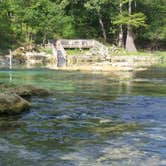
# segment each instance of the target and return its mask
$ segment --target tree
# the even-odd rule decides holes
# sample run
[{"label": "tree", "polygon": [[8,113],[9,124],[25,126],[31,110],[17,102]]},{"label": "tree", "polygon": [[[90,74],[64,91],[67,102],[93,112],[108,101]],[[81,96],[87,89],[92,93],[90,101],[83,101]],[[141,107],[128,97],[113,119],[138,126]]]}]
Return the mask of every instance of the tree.
[{"label": "tree", "polygon": [[[119,32],[118,41],[118,46],[120,47],[124,47],[124,38],[123,25],[121,24],[119,28]],[[122,14],[122,10],[123,4],[121,0],[120,0],[119,5],[119,9],[121,16]]]},{"label": "tree", "polygon": [[101,13],[102,9],[102,6],[109,1],[106,0],[90,0],[85,3],[85,7],[89,10],[93,11],[97,14],[100,27],[101,27],[102,34],[105,41],[107,40],[107,35],[104,24],[102,16],[102,11]]},{"label": "tree", "polygon": [[[131,51],[137,51],[134,41],[134,37],[133,32],[131,25],[132,24],[128,24],[127,27],[127,33],[126,44],[125,48],[126,46],[126,50]],[[132,10],[132,0],[129,0],[128,5],[129,20],[131,18]]]},{"label": "tree", "polygon": [[[142,26],[146,26],[145,22],[146,18],[146,17],[143,13],[139,12],[132,14],[132,0],[123,0],[125,1],[121,1],[120,6],[121,4],[121,9],[122,7],[122,5],[126,3],[127,1],[128,3],[128,13],[127,11],[123,11],[122,12],[122,8],[120,13],[117,17],[116,16],[113,23],[116,25],[118,25],[122,27],[123,26],[126,26],[127,28],[127,32],[126,43],[125,41],[126,45],[126,47],[125,45],[126,50],[131,51],[135,51],[137,50],[134,42],[134,37],[133,28],[138,28]],[[120,30],[122,31],[122,29]],[[124,32],[120,32],[122,33]]]},{"label": "tree", "polygon": [[[90,38],[103,39],[108,42],[117,44],[122,48],[126,43],[126,49],[131,51],[136,50],[134,39],[138,41],[150,43],[152,48],[159,48],[166,39],[166,5],[165,0],[99,0],[25,0],[0,0],[0,49],[5,50],[12,47],[17,47],[26,43],[45,43],[48,39],[55,38]],[[137,7],[135,5],[137,1]]]},{"label": "tree", "polygon": [[166,5],[165,0],[157,0],[159,1],[153,0],[140,0],[137,6],[138,6],[139,10],[144,13],[147,17],[147,21],[148,27],[144,30],[141,29],[141,31],[139,37],[142,40],[144,40],[151,44],[150,45],[151,49],[154,50],[159,49],[159,48],[162,42],[164,46],[164,44],[166,41]]}]

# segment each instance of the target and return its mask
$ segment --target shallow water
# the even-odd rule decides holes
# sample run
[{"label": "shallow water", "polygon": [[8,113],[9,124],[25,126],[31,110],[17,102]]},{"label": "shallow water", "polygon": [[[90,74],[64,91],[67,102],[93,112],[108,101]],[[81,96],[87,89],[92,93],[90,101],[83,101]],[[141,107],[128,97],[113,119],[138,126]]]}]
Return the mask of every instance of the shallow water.
[{"label": "shallow water", "polygon": [[26,84],[30,84],[41,87],[51,89],[54,95],[46,98],[32,98],[33,105],[29,112],[19,116],[13,117],[0,117],[0,166],[28,166],[32,165],[45,166],[93,166],[128,165],[166,165],[166,74],[166,70],[151,71],[136,73],[102,73],[98,72],[88,73],[77,71],[55,71],[43,69],[24,69],[18,70],[16,69],[11,72],[2,68],[0,71],[0,82],[10,82],[21,85]]}]

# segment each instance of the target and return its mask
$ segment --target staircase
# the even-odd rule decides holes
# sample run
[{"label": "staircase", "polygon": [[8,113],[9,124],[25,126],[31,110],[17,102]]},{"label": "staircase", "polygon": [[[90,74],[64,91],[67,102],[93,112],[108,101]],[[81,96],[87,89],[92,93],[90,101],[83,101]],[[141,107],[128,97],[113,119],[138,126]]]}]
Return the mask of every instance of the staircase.
[{"label": "staircase", "polygon": [[95,40],[93,42],[93,46],[90,51],[92,52],[90,53],[97,54],[98,54],[102,56],[107,56],[109,54],[109,50],[108,47],[101,43]]}]

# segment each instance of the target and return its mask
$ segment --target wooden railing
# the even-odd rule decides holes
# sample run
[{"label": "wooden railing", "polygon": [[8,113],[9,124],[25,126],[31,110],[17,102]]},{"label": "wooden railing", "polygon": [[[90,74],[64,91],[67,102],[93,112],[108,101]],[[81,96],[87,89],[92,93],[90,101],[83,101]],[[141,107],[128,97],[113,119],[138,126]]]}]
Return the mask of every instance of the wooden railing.
[{"label": "wooden railing", "polygon": [[91,40],[81,39],[74,39],[76,40],[72,39],[71,40],[69,39],[62,39],[60,40],[64,48],[80,48],[81,49],[90,48],[94,47],[95,40]]}]

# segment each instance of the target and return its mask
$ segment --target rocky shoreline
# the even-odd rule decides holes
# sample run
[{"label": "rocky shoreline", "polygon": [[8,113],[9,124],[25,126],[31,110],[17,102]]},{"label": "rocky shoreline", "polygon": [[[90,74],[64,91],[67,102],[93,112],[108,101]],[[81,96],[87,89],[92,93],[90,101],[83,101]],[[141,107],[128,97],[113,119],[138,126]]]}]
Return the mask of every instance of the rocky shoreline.
[{"label": "rocky shoreline", "polygon": [[[103,71],[122,70],[136,70],[139,68],[143,68],[145,69],[152,66],[164,63],[165,65],[166,61],[166,57],[159,56],[156,54],[147,53],[147,55],[124,55],[120,55],[124,53],[122,53],[115,55],[114,56],[114,51],[113,51],[109,49],[109,53],[106,55],[107,54],[102,54],[97,50],[91,49],[87,51],[78,51],[74,54],[70,54],[70,52],[67,54],[66,59],[66,64],[68,64],[64,67],[58,68],[57,66],[58,62],[58,58],[52,54],[52,51],[50,45],[45,45],[47,46],[37,46],[32,49],[27,49],[23,47],[18,48],[12,52],[12,60],[13,66],[16,65],[21,64],[25,65],[30,68],[36,65],[39,65],[47,67],[52,69],[81,70],[99,70]],[[0,66],[3,67],[9,66],[9,63],[10,55],[3,55],[5,56],[0,56]]]},{"label": "rocky shoreline", "polygon": [[48,96],[52,93],[51,92],[45,89],[34,87],[30,85],[22,86],[20,86],[12,84],[7,84],[1,83],[0,86],[0,115],[12,115],[19,114],[21,113],[29,110],[31,106],[31,102],[30,101],[31,97],[36,96],[40,96],[45,97],[43,96]]},{"label": "rocky shoreline", "polygon": [[[155,56],[110,56],[112,55],[105,56],[97,54],[92,54],[78,55],[67,55],[67,66],[63,67],[57,67],[57,59],[53,55],[42,52],[29,52],[20,50],[16,50],[13,59],[13,64],[25,64],[28,68],[35,67],[38,63],[46,68],[56,70],[69,70],[92,71],[110,72],[125,71],[135,71],[146,70],[154,65],[157,65],[162,63],[166,63],[161,57]],[[34,96],[47,96],[51,94],[48,90],[43,89],[31,86],[21,86],[10,84],[0,83],[0,115],[3,114],[9,115],[18,114],[28,110],[31,107],[30,98]],[[9,66],[9,55],[5,56],[0,56],[0,67],[5,67]]]},{"label": "rocky shoreline", "polygon": [[[91,71],[112,72],[122,71],[122,72],[126,71],[130,73],[134,73],[134,71],[146,70],[150,68],[151,68],[151,66],[155,65],[166,62],[161,61],[160,57],[154,56],[121,56],[116,56],[112,57],[111,56],[109,60],[100,59],[98,63],[97,60],[92,61],[94,57],[88,56],[84,59],[82,55],[78,56],[72,56],[68,57],[68,64],[66,67],[62,67],[60,68],[55,65],[57,64],[47,64],[43,66],[46,68],[56,70],[70,70]],[[31,86],[30,85],[22,86],[6,83],[0,83],[0,115],[4,114],[7,115],[12,115],[21,113],[30,109],[31,105],[30,99],[34,96],[45,97],[43,96],[48,96],[52,93],[51,92],[45,89],[40,88]],[[2,68],[3,64],[6,68],[7,59],[3,57],[0,57],[0,65]],[[33,67],[35,66],[29,64],[27,60],[23,63],[29,65],[28,67]],[[76,63],[74,63],[74,59],[76,59],[77,57]]]}]

